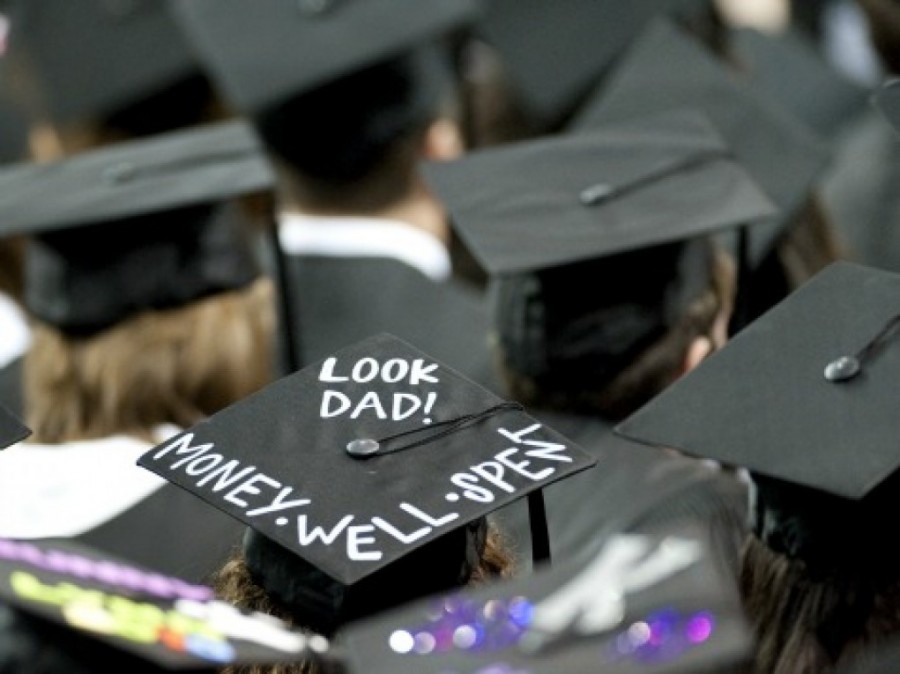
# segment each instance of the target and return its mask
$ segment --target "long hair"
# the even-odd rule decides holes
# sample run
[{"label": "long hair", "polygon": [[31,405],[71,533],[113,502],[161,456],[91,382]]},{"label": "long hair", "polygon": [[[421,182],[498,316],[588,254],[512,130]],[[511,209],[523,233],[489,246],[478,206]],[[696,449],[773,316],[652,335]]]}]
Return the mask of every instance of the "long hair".
[{"label": "long hair", "polygon": [[[218,598],[244,610],[266,613],[300,628],[305,626],[295,624],[291,611],[268,594],[254,579],[241,549],[236,549],[219,571],[213,576],[212,585]],[[484,549],[479,559],[479,565],[474,568],[467,584],[471,586],[482,585],[493,580],[512,577],[515,572],[513,557],[502,533],[493,524],[489,524]],[[228,666],[220,674],[331,674],[335,665],[306,661],[289,664],[242,666]],[[428,569],[422,569],[421,573],[427,573]]]},{"label": "long hair", "polygon": [[264,386],[272,378],[275,314],[272,283],[268,278],[260,278],[244,289],[217,294],[179,308],[139,313],[99,333],[84,337],[69,336],[46,323],[35,322],[32,346],[25,359],[23,376],[27,423],[33,431],[32,442],[58,443],[124,433],[149,438],[154,426],[168,422],[186,428]]},{"label": "long hair", "polygon": [[757,670],[772,674],[810,674],[828,671],[849,660],[861,650],[900,632],[900,582],[883,574],[861,571],[837,570],[821,577],[812,575],[804,562],[773,551],[755,536],[749,535],[742,550],[740,585],[746,611],[757,637]]}]

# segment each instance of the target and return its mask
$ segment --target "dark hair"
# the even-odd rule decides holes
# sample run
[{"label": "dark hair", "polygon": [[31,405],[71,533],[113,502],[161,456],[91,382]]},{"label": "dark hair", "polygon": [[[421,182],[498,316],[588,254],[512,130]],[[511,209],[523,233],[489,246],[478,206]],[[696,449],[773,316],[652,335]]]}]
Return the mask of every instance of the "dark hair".
[{"label": "dark hair", "polygon": [[[644,340],[637,344],[636,352],[625,367],[608,377],[584,377],[577,367],[566,373],[556,367],[552,377],[538,379],[513,366],[500,338],[495,343],[495,359],[510,396],[528,406],[587,414],[597,414],[609,421],[617,421],[627,416],[674,381],[681,373],[687,349],[695,338],[710,335],[716,320],[722,313],[731,310],[734,292],[733,263],[729,256],[710,241],[709,269],[709,284],[706,290],[695,297],[668,331],[649,344]],[[640,283],[641,265],[636,276],[631,276],[635,284]]]},{"label": "dark hair", "polygon": [[258,114],[254,121],[266,145],[294,179],[287,188],[303,204],[314,208],[339,203],[363,210],[377,209],[395,201],[409,191],[419,159],[419,147],[426,129],[441,113],[453,88],[447,55],[434,46],[416,49],[362,69],[289,99]]}]

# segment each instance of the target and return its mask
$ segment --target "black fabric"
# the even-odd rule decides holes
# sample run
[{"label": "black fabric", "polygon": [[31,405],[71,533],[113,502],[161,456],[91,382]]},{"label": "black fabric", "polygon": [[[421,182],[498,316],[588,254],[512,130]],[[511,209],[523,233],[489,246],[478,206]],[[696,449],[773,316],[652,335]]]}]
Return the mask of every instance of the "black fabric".
[{"label": "black fabric", "polygon": [[[735,569],[740,543],[747,530],[747,485],[733,475],[684,457],[624,440],[612,434],[612,426],[595,417],[533,409],[533,414],[571,438],[599,461],[596,466],[558,485],[551,485],[543,490],[546,505],[553,562],[579,558],[605,537],[615,532],[650,533],[685,518],[706,527],[724,563]],[[530,560],[530,540],[525,503],[513,503],[493,515],[500,529],[510,536],[520,566],[527,570]]]},{"label": "black fabric", "polygon": [[389,332],[424,349],[477,383],[495,392],[502,390],[494,364],[488,336],[490,326],[486,302],[479,293],[457,283],[446,284],[433,281],[404,263],[388,258],[344,258],[321,256],[287,256],[288,276],[296,302],[293,314],[298,319],[295,329],[303,363],[315,362],[333,351],[380,332]]},{"label": "black fabric", "polygon": [[465,586],[480,561],[486,540],[487,522],[485,518],[479,518],[440,537],[351,586],[343,585],[290,551],[250,528],[245,531],[243,546],[246,562],[257,583],[290,610],[296,623],[328,637],[345,624],[421,597]]},{"label": "black fabric", "polygon": [[15,414],[0,404],[0,449],[3,449],[10,445],[20,441],[29,435],[31,431],[22,422]]},{"label": "black fabric", "polygon": [[252,246],[250,227],[238,203],[226,202],[219,205],[204,205],[159,212],[91,226],[48,233],[35,237],[27,247],[25,304],[34,316],[70,334],[87,335],[104,329],[140,311],[177,307],[213,294],[245,287],[262,273]]},{"label": "black fabric", "polygon": [[199,67],[188,45],[162,3],[157,0],[130,0],[124,1],[88,0],[79,4],[63,0],[23,1],[14,3],[18,12],[10,40],[10,58],[27,63],[43,113],[54,123],[61,124],[94,121],[182,82],[199,71]]},{"label": "black fabric", "polygon": [[19,357],[9,363],[0,369],[0,403],[7,408],[14,414],[21,418],[24,414],[23,394],[22,383],[22,370],[24,361],[24,357]]},{"label": "black fabric", "polygon": [[219,570],[232,553],[239,547],[244,527],[230,516],[207,506],[192,495],[177,487],[167,484],[125,511],[74,538],[78,542],[158,571],[195,583],[208,583],[213,573]]},{"label": "black fabric", "polygon": [[449,55],[434,45],[427,45],[354,72],[294,97],[255,116],[254,121],[269,149],[302,177],[321,181],[332,186],[350,185],[368,176],[400,141],[421,132],[442,112],[441,105],[454,96],[454,78]]},{"label": "black fabric", "polygon": [[479,9],[474,0],[420,0],[414,3],[403,0],[343,0],[330,4],[321,11],[312,11],[303,3],[292,0],[270,0],[250,6],[241,0],[168,0],[172,12],[188,36],[206,67],[231,101],[247,114],[260,112],[332,80],[383,60],[417,44],[426,43],[469,22]]},{"label": "black fabric", "polygon": [[805,202],[816,180],[826,168],[830,153],[827,143],[749,78],[742,78],[695,39],[669,21],[657,17],[631,44],[605,82],[579,111],[569,128],[576,132],[645,115],[689,106],[706,114],[733,152],[736,159],[778,207],[778,214],[754,226],[750,232],[750,263],[756,265],[780,239],[786,226]]}]

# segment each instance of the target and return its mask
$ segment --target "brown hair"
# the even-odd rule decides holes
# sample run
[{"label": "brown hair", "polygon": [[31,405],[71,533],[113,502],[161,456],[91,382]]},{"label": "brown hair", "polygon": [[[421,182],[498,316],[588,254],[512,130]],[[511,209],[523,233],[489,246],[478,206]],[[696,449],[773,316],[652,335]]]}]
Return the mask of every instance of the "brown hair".
[{"label": "brown hair", "polygon": [[24,253],[25,239],[19,236],[0,239],[0,291],[7,294],[18,303],[22,303],[24,284]]},{"label": "brown hair", "polygon": [[[269,596],[267,592],[255,582],[241,550],[237,549],[219,571],[213,576],[212,585],[218,598],[244,610],[266,613],[293,624],[290,610]],[[477,586],[496,579],[512,577],[515,572],[513,558],[503,534],[493,525],[489,523],[484,549],[479,559],[479,564],[473,571],[466,585]],[[326,674],[329,669],[312,662],[301,662],[290,664],[225,667],[220,674]]]},{"label": "brown hair", "polygon": [[262,387],[271,380],[275,314],[272,283],[268,278],[260,278],[245,289],[214,295],[176,309],[142,312],[90,337],[70,337],[49,325],[38,321],[34,327],[33,342],[24,364],[24,388],[28,425],[33,431],[32,442],[54,443],[126,433],[148,438],[154,426],[165,423],[187,427]]},{"label": "brown hair", "polygon": [[821,578],[812,577],[804,562],[773,551],[753,534],[746,538],[741,555],[740,586],[746,612],[757,637],[757,670],[773,674],[811,674],[828,670],[852,658],[862,649],[900,631],[900,583],[895,579],[878,582],[878,574],[835,572]]},{"label": "brown hair", "polygon": [[586,389],[581,387],[546,389],[529,377],[513,371],[506,366],[502,348],[498,345],[495,352],[499,368],[505,380],[510,396],[528,406],[586,413],[596,413],[611,421],[623,419],[673,382],[682,372],[685,356],[692,341],[697,337],[710,335],[717,319],[723,312],[731,313],[735,290],[734,263],[730,256],[718,247],[713,247],[710,288],[691,303],[679,321],[659,340],[647,349],[630,365],[608,382],[601,382],[601,386],[595,389]]}]

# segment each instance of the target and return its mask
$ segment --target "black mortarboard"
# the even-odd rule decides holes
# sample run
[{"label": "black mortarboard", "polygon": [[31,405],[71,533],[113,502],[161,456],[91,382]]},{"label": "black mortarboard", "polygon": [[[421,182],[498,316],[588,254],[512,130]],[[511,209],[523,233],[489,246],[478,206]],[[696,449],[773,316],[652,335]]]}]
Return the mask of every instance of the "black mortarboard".
[{"label": "black mortarboard", "polygon": [[273,184],[273,175],[252,128],[242,122],[227,122],[111,146],[52,163],[28,163],[0,170],[0,235],[33,234],[26,257],[26,304],[35,315],[65,330],[84,332],[96,331],[139,309],[176,306],[214,292],[242,287],[261,274],[250,240],[247,217],[234,200],[243,195],[267,191]]},{"label": "black mortarboard", "polygon": [[578,114],[572,126],[573,130],[587,130],[599,124],[630,119],[634,116],[684,107],[695,107],[706,114],[732,149],[735,157],[779,208],[778,215],[770,222],[755,226],[750,237],[750,262],[755,266],[774,245],[784,226],[803,205],[817,177],[826,165],[829,155],[822,141],[806,126],[768,96],[763,94],[749,81],[743,80],[697,41],[666,19],[657,18],[635,40],[597,94]]},{"label": "black mortarboard", "polygon": [[498,508],[595,463],[593,459],[564,438],[521,411],[520,406],[501,399],[398,338],[381,333],[281,379],[141,456],[139,463],[249,525],[245,547],[248,564],[262,586],[288,606],[300,623],[328,633],[350,619],[462,583],[475,566],[484,543],[484,517]]},{"label": "black mortarboard", "polygon": [[25,63],[36,84],[41,107],[54,123],[67,123],[105,117],[161,92],[199,73],[199,65],[163,3],[158,0],[84,0],[78,3],[67,0],[19,1],[16,25],[11,35],[10,50],[12,57]]},{"label": "black mortarboard", "polygon": [[900,135],[900,78],[893,78],[886,81],[873,92],[871,99],[873,104],[881,113],[898,135]]},{"label": "black mortarboard", "polygon": [[[306,637],[270,616],[239,611],[232,606],[213,599],[212,589],[160,574],[67,540],[23,541],[0,539],[0,670],[37,673],[115,671],[140,673],[169,671],[214,672],[227,665],[266,664],[314,659],[329,651],[329,643],[321,637]],[[3,613],[4,605],[15,611]]]},{"label": "black mortarboard", "polygon": [[738,594],[699,528],[680,526],[659,535],[613,535],[589,558],[542,570],[524,578],[423,601],[350,626],[343,635],[348,667],[354,673],[426,674],[451,672],[462,674],[529,672],[535,674],[566,672],[628,673],[633,672],[733,672],[753,661],[753,635],[744,618]]},{"label": "black mortarboard", "polygon": [[0,449],[4,449],[9,446],[26,438],[32,432],[17,417],[4,406],[0,403]]},{"label": "black mortarboard", "polygon": [[173,0],[172,10],[196,47],[197,52],[231,100],[245,112],[259,112],[335,79],[386,59],[468,23],[478,10],[473,0],[272,0],[250,4],[241,0]]},{"label": "black mortarboard", "polygon": [[741,70],[763,91],[769,93],[773,99],[806,124],[824,139],[829,139],[864,109],[866,101],[866,89],[843,74],[828,62],[808,35],[795,28],[778,33],[765,32],[750,28],[732,29],[728,39],[729,47]]},{"label": "black mortarboard", "polygon": [[527,110],[542,126],[553,127],[572,111],[590,89],[602,78],[630,41],[655,15],[664,14],[672,16],[695,15],[709,7],[709,0],[633,0],[626,2],[608,0],[488,0],[482,15],[476,23],[475,31],[499,53]]},{"label": "black mortarboard", "polygon": [[[487,271],[499,280],[495,297],[496,320],[507,352],[522,373],[537,377],[566,366],[577,366],[586,377],[604,377],[630,360],[636,348],[648,346],[681,316],[688,303],[710,287],[709,248],[697,237],[745,225],[775,213],[772,205],[743,170],[707,119],[697,111],[681,110],[602,127],[577,135],[560,135],[479,151],[452,162],[434,162],[424,166],[426,177],[451,214],[453,225]],[[604,349],[598,349],[597,335],[606,335]],[[595,362],[585,363],[585,349],[589,350]]]},{"label": "black mortarboard", "polygon": [[732,338],[730,342],[615,428],[626,438],[749,469],[757,489],[753,515],[756,534],[775,550],[804,560],[809,564],[845,561],[846,554],[867,565],[884,556],[871,551],[885,547],[886,517],[895,510],[890,501],[900,460],[895,389],[900,369],[900,346],[897,342],[899,275],[841,261],[830,265]]}]

